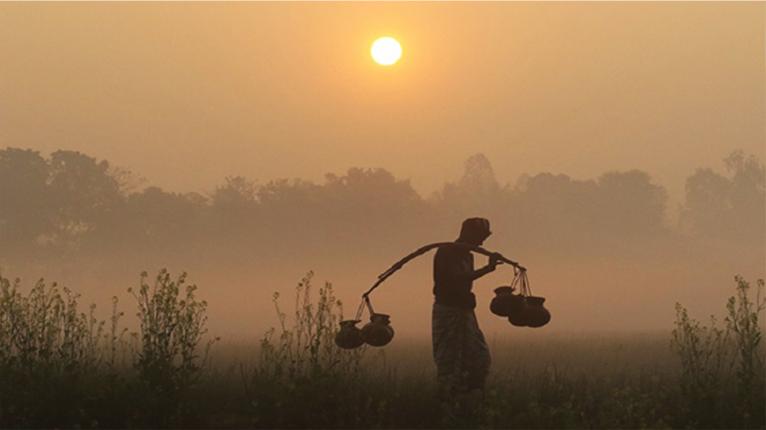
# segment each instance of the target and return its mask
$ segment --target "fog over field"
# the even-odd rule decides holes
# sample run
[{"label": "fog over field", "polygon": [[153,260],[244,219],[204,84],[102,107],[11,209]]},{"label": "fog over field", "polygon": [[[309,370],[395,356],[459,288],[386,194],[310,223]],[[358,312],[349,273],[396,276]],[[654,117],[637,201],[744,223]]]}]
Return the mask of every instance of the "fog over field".
[{"label": "fog over field", "polygon": [[[701,316],[722,312],[736,273],[752,280],[766,276],[766,205],[765,201],[766,113],[763,3],[572,3],[568,4],[346,3],[198,3],[0,4],[0,274],[23,278],[27,286],[41,276],[74,289],[106,313],[115,294],[129,318],[135,305],[126,290],[138,282],[140,272],[186,271],[209,304],[209,332],[229,339],[257,337],[276,322],[271,298],[276,290],[288,306],[295,284],[312,269],[315,284],[331,281],[348,314],[354,313],[361,293],[393,262],[426,243],[455,240],[464,217],[488,217],[494,233],[484,245],[526,265],[534,292],[546,297],[553,321],[541,331],[669,331],[677,300]],[[390,314],[398,336],[425,336],[430,332],[432,253],[408,264],[372,295],[376,310]],[[505,339],[522,331],[488,312],[493,288],[511,282],[512,270],[503,267],[476,282],[479,321],[490,338]],[[398,65],[385,69],[369,61],[369,43],[383,33],[397,36],[405,51]]]},{"label": "fog over field", "polygon": [[[174,273],[186,270],[191,281],[200,285],[200,295],[208,300],[211,332],[231,338],[256,336],[277,322],[271,297],[276,290],[283,294],[282,306],[291,306],[293,288],[309,270],[315,271],[314,284],[331,281],[349,316],[359,303],[359,296],[395,261],[424,244],[455,239],[462,219],[479,214],[491,219],[493,234],[484,245],[526,265],[534,293],[547,297],[553,319],[545,331],[641,331],[666,330],[674,318],[674,302],[679,301],[703,315],[720,312],[737,273],[752,279],[764,276],[764,166],[757,158],[736,151],[727,157],[728,171],[699,169],[689,174],[685,199],[676,222],[670,222],[666,190],[643,171],[611,171],[583,181],[558,173],[527,173],[510,185],[497,182],[490,161],[480,153],[466,160],[464,174],[427,199],[415,192],[409,183],[381,169],[352,169],[318,183],[299,180],[281,180],[259,185],[240,177],[229,177],[211,193],[175,193],[155,187],[131,188],[131,175],[111,169],[110,164],[76,152],[58,151],[47,157],[32,150],[5,149],[0,152],[2,206],[2,267],[6,276],[22,276],[28,283],[42,276],[71,287],[107,310],[110,297],[118,295],[128,311],[134,305],[126,289],[137,284],[141,270],[153,274],[165,266]],[[431,253],[410,263],[388,280],[372,296],[377,310],[391,314],[398,333],[422,336],[430,331]],[[476,282],[479,315],[491,336],[507,336],[519,331],[488,312],[493,287],[510,283],[514,271],[503,267]],[[477,267],[486,257],[477,256]]]}]

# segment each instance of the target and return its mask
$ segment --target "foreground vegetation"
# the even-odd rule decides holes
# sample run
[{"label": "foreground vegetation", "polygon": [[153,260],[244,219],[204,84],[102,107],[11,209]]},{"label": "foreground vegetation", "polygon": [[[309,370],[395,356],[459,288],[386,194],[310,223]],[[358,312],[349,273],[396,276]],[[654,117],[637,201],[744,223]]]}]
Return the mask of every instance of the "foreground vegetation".
[{"label": "foreground vegetation", "polygon": [[[186,283],[185,274],[175,278],[162,270],[151,283],[144,273],[137,288],[130,291],[138,324],[135,334],[121,327],[121,305],[115,298],[111,317],[104,322],[95,317],[95,308],[81,309],[77,294],[41,280],[25,292],[18,281],[0,279],[0,427],[67,427],[94,428],[137,427],[375,427],[622,428],[764,428],[764,366],[759,319],[766,304],[761,294],[765,283],[760,279],[754,286],[737,276],[735,294],[726,304],[726,318],[702,325],[680,305],[669,345],[664,339],[649,352],[656,360],[640,364],[630,356],[588,368],[576,365],[578,351],[566,344],[543,360],[542,354],[518,355],[524,344],[493,347],[494,356],[509,355],[512,367],[496,366],[481,415],[472,422],[446,417],[436,400],[426,345],[408,347],[397,361],[386,350],[338,350],[332,341],[343,311],[329,284],[313,289],[311,273],[298,285],[293,310],[287,313],[275,295],[278,325],[264,336],[254,356],[227,360],[206,331],[206,303],[196,297],[196,287]],[[610,356],[612,349],[602,346],[589,356]],[[672,362],[662,358],[665,351],[674,353]],[[622,339],[617,344],[624,345],[638,340]]]}]

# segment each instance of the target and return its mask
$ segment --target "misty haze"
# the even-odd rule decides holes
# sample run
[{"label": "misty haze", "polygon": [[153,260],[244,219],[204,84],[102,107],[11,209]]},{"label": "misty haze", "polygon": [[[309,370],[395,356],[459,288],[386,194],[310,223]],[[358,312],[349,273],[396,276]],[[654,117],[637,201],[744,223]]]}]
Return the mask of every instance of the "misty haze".
[{"label": "misty haze", "polygon": [[[351,168],[342,174],[328,174],[324,182],[282,179],[259,184],[243,177],[228,177],[207,193],[177,193],[154,186],[137,187],[131,174],[111,168],[110,162],[72,151],[57,151],[47,156],[31,150],[9,148],[1,151],[3,260],[4,271],[32,282],[41,276],[72,287],[93,301],[105,304],[135,284],[141,271],[185,271],[205,290],[213,332],[227,337],[258,336],[275,322],[271,298],[275,290],[287,294],[307,271],[313,270],[320,281],[329,280],[351,313],[360,295],[391,263],[425,243],[455,240],[462,219],[479,214],[491,220],[494,232],[485,245],[528,266],[532,288],[550,297],[549,306],[556,316],[549,330],[663,330],[674,320],[673,303],[684,302],[703,312],[714,313],[730,292],[724,287],[736,272],[756,278],[764,273],[764,166],[758,158],[737,151],[727,156],[722,172],[702,167],[689,173],[683,204],[676,208],[669,207],[666,189],[641,170],[609,171],[581,181],[559,172],[522,172],[513,184],[498,183],[489,159],[479,153],[466,160],[464,174],[427,198],[419,195],[406,180],[398,179],[384,169]],[[394,310],[401,334],[428,335],[432,283],[428,257],[407,265],[375,294],[382,308]],[[509,284],[514,271],[501,269],[479,281],[475,291],[486,306],[496,285]],[[502,321],[489,320],[491,334],[512,337]],[[485,305],[479,312],[490,315]]]},{"label": "misty haze", "polygon": [[[0,397],[0,427],[241,427],[762,428],[764,424],[763,280],[766,276],[766,73],[764,3],[474,3],[106,3],[0,4],[0,248]],[[439,297],[439,263],[434,250],[413,259],[387,278],[386,269],[425,244],[456,241],[489,250],[472,254],[469,287],[475,297],[476,335],[489,350],[488,381],[443,389],[444,362],[452,357],[437,342],[439,300],[458,302],[457,295]],[[490,308],[497,289],[528,278],[532,296],[543,296],[551,321],[519,328]],[[391,335],[378,348],[369,336],[344,350],[337,323],[362,315],[361,328],[370,317],[361,297],[382,275],[385,280],[370,296],[376,312],[390,315]],[[460,256],[445,261],[445,276],[455,275]]]}]

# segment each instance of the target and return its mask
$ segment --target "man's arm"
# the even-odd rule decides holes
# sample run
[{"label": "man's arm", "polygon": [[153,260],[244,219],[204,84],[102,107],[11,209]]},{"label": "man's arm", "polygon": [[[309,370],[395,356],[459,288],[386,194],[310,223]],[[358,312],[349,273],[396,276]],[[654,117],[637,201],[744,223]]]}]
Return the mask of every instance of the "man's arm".
[{"label": "man's arm", "polygon": [[462,281],[472,281],[494,271],[497,265],[502,263],[499,257],[499,254],[493,253],[489,258],[488,264],[483,267],[476,270],[470,270],[458,261],[453,262],[453,264],[448,264],[447,267],[448,274],[454,279]]}]

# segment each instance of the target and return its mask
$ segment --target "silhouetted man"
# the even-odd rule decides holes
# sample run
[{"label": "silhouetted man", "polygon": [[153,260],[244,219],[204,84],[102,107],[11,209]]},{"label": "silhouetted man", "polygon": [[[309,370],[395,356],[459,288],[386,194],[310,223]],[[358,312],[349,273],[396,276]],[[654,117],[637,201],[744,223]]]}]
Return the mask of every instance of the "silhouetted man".
[{"label": "silhouetted man", "polygon": [[437,369],[437,377],[441,398],[448,402],[445,406],[454,410],[454,401],[457,400],[464,412],[469,412],[477,406],[482,396],[484,386],[491,362],[488,346],[478,325],[474,310],[476,302],[472,289],[473,280],[493,271],[500,262],[497,255],[491,256],[487,265],[474,271],[473,254],[465,247],[460,247],[460,243],[477,246],[481,245],[490,234],[489,221],[483,218],[469,218],[463,222],[460,234],[454,245],[439,248],[434,258],[434,288],[435,302],[433,306],[432,325],[433,354]]}]

